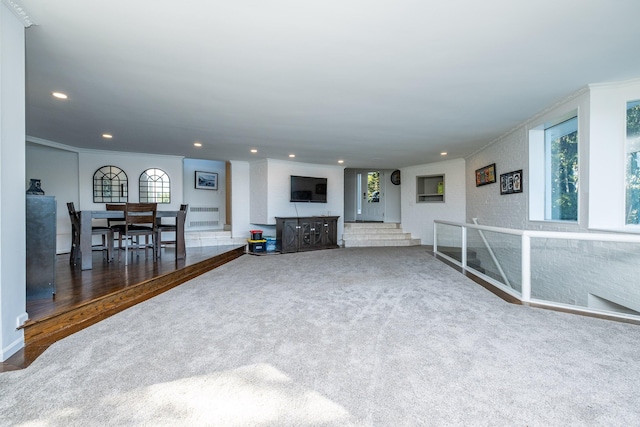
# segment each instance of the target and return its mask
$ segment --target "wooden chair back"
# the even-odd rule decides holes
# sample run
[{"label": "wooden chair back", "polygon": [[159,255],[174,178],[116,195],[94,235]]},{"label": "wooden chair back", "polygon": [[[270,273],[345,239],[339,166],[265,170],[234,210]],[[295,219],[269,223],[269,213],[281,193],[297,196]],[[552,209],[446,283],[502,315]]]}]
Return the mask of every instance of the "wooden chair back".
[{"label": "wooden chair back", "polygon": [[156,223],[157,203],[127,203],[125,210],[125,228],[126,226],[125,234],[129,234],[129,229],[140,230],[144,228],[147,228],[151,230],[155,230]]},{"label": "wooden chair back", "polygon": [[79,230],[79,217],[73,202],[68,202],[67,205],[70,218],[72,226],[72,231],[74,234],[78,228]]},{"label": "wooden chair back", "polygon": [[[126,204],[105,204],[105,207],[107,211],[120,211],[124,212],[126,208]],[[124,216],[123,219],[107,219],[108,227],[112,227],[120,225],[124,225]]]}]

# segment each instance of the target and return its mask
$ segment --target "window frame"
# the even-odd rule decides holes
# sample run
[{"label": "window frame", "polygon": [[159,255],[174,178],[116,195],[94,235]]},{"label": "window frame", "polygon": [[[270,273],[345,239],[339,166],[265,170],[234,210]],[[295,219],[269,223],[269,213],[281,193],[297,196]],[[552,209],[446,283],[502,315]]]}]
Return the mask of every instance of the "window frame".
[{"label": "window frame", "polygon": [[[171,204],[171,180],[168,174],[162,169],[156,167],[152,167],[145,170],[140,174],[138,182],[139,200],[142,203]],[[148,190],[151,187],[155,187],[160,180],[161,184],[161,192],[153,191]],[[162,196],[158,197],[157,194],[169,194],[166,197]],[[150,193],[154,195],[154,197],[149,197]],[[152,174],[148,172],[153,171]],[[157,179],[151,179],[155,177]],[[154,185],[149,185],[151,183]],[[146,190],[143,189],[144,186]]]},{"label": "window frame", "polygon": [[[640,108],[640,99],[631,99],[626,102],[625,115],[625,140],[624,145],[625,167],[624,180],[625,178],[625,191],[624,210],[625,214],[624,223],[624,227],[640,228],[640,220],[637,222],[628,222],[630,210],[629,196],[630,190],[629,172],[630,164],[633,160],[629,156],[635,154],[637,158],[635,159],[636,163],[640,163],[640,142],[640,134],[636,134],[633,138],[629,135],[629,111],[633,108]],[[635,145],[637,149],[636,151],[630,151],[630,146],[631,144]]]},{"label": "window frame", "polygon": [[[529,221],[537,221],[546,223],[579,224],[581,216],[581,202],[580,187],[582,180],[582,164],[581,124],[581,120],[578,107],[568,112],[529,129],[528,135],[529,139]],[[551,152],[550,148],[546,142],[546,131],[550,128],[576,118],[578,173],[578,186],[576,202],[576,219],[551,219],[551,192],[550,176],[551,172],[549,168]]]},{"label": "window frame", "polygon": [[[112,165],[106,165],[98,168],[93,175],[93,203],[124,203],[128,202],[128,177],[126,173],[122,168]],[[119,195],[114,195],[113,188],[120,189]],[[107,193],[107,186],[105,186],[105,179],[108,180],[108,186],[109,190]]]}]

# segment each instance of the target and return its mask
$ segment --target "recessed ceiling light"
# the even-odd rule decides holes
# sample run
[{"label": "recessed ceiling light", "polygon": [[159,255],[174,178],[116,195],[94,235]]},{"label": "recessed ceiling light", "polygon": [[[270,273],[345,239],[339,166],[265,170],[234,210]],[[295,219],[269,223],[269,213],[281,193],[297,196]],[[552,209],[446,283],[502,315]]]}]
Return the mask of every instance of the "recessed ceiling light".
[{"label": "recessed ceiling light", "polygon": [[105,133],[101,135],[103,136],[102,137],[106,139],[112,139],[113,137],[113,135]]},{"label": "recessed ceiling light", "polygon": [[251,149],[250,152],[252,153],[256,153],[259,151],[256,149]]},{"label": "recessed ceiling light", "polygon": [[449,153],[445,152],[441,152],[440,155],[443,156],[447,155]]},{"label": "recessed ceiling light", "polygon": [[344,160],[338,160],[339,165],[340,164],[344,163]]},{"label": "recessed ceiling light", "polygon": [[195,142],[193,145],[196,147],[202,147],[202,143],[198,142]]},{"label": "recessed ceiling light", "polygon": [[52,95],[57,98],[60,99],[66,99],[69,97],[65,94],[60,92],[53,92]]},{"label": "recessed ceiling light", "polygon": [[295,154],[289,154],[290,159],[291,158],[295,158]]}]

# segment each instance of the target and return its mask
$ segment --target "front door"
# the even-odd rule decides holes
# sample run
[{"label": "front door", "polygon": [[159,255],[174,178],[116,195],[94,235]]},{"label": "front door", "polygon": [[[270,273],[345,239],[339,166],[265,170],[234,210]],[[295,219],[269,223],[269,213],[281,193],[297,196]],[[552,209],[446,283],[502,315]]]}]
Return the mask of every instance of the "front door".
[{"label": "front door", "polygon": [[356,220],[361,221],[384,221],[384,194],[380,184],[383,180],[384,173],[377,171],[365,171],[357,174],[357,195],[358,199]]}]

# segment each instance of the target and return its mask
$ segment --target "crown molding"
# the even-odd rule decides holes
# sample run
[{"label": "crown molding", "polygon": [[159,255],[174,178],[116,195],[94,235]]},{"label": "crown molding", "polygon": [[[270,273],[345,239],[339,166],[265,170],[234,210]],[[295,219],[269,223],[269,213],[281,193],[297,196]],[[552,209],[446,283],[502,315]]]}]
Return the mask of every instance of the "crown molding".
[{"label": "crown molding", "polygon": [[30,143],[54,148],[65,151],[81,154],[102,154],[112,156],[116,155],[129,156],[133,154],[147,157],[168,158],[184,159],[186,156],[176,155],[154,154],[150,153],[132,152],[114,151],[95,149],[75,147],[49,140],[31,136],[27,134],[25,140]]},{"label": "crown molding", "polygon": [[26,10],[22,4],[16,0],[1,0],[23,24],[25,28],[27,28],[35,24],[29,16]]}]

